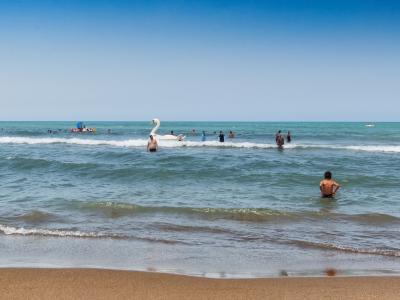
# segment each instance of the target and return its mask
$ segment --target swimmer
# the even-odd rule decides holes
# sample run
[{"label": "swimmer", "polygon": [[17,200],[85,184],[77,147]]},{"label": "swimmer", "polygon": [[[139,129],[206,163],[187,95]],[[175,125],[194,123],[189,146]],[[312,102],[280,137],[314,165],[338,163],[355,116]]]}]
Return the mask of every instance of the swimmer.
[{"label": "swimmer", "polygon": [[287,142],[290,143],[291,141],[291,135],[290,131],[288,131],[287,135],[286,139],[287,137]]},{"label": "swimmer", "polygon": [[279,130],[275,135],[275,140],[278,145],[279,136],[280,138],[281,135],[281,130]]},{"label": "swimmer", "polygon": [[202,131],[202,135],[201,139],[203,142],[206,141],[206,135],[205,131]]},{"label": "swimmer", "polygon": [[149,138],[149,140],[147,146],[147,151],[152,152],[156,152],[158,149],[158,144],[156,140],[153,136],[154,135],[150,135]]},{"label": "swimmer", "polygon": [[173,133],[175,132],[171,130],[170,133],[170,135],[175,136],[177,136]]},{"label": "swimmer", "polygon": [[222,142],[220,143],[224,142],[224,138],[225,136],[223,132],[221,131],[220,130],[219,138],[219,142]]},{"label": "swimmer", "polygon": [[279,149],[283,149],[284,141],[284,137],[281,135],[279,135],[276,142]]},{"label": "swimmer", "polygon": [[339,190],[340,186],[338,183],[333,180],[332,179],[332,174],[330,171],[326,171],[324,175],[324,179],[320,182],[320,185],[321,197],[326,198],[333,198],[338,190]]},{"label": "swimmer", "polygon": [[235,137],[235,134],[231,131],[230,130],[228,137],[228,138],[232,138],[231,139]]}]

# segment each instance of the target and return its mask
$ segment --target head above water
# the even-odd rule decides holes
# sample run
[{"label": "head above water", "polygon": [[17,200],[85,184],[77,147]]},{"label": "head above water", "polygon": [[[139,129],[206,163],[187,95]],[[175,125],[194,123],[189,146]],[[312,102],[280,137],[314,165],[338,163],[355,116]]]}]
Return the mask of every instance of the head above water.
[{"label": "head above water", "polygon": [[332,173],[330,171],[326,171],[324,174],[324,178],[327,179],[331,179],[332,177]]}]

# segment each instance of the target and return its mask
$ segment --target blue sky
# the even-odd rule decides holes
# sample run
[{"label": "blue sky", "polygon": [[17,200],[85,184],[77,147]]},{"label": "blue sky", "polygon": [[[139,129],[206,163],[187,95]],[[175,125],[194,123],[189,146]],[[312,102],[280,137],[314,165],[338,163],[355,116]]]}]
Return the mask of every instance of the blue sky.
[{"label": "blue sky", "polygon": [[311,0],[251,1],[27,1],[1,0],[0,8],[0,120],[147,120],[157,117],[164,120],[346,121],[399,121],[400,100],[400,1]]}]

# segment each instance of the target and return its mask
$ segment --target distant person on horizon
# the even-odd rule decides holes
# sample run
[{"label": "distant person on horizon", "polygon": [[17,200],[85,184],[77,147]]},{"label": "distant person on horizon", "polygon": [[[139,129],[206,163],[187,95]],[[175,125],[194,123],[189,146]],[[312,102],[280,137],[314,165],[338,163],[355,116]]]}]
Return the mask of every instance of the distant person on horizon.
[{"label": "distant person on horizon", "polygon": [[235,137],[235,134],[231,131],[230,130],[228,137],[228,138],[232,138],[231,139]]},{"label": "distant person on horizon", "polygon": [[225,136],[223,132],[221,131],[220,130],[219,138],[219,142],[222,142],[220,143],[224,142],[224,138]]},{"label": "distant person on horizon", "polygon": [[156,152],[158,149],[158,144],[156,140],[153,136],[154,135],[150,135],[149,138],[149,140],[147,146],[147,151],[152,152]]},{"label": "distant person on horizon", "polygon": [[203,142],[206,141],[206,135],[205,131],[202,131],[202,135],[201,139]]},{"label": "distant person on horizon", "polygon": [[288,131],[287,135],[286,139],[287,137],[287,142],[290,143],[291,141],[291,135],[290,131]]},{"label": "distant person on horizon", "polygon": [[338,190],[339,190],[340,186],[338,183],[333,180],[332,179],[332,174],[330,171],[326,171],[324,174],[324,178],[320,183],[320,185],[321,197],[326,198],[333,198]]},{"label": "distant person on horizon", "polygon": [[170,133],[171,135],[175,136],[174,131],[171,130]]}]

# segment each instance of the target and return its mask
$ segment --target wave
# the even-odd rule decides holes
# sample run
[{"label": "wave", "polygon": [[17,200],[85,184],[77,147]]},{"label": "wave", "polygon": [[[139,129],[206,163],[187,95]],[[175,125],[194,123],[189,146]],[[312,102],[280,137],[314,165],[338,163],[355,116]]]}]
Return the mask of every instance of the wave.
[{"label": "wave", "polygon": [[221,219],[237,221],[258,222],[282,222],[310,220],[328,220],[348,221],[369,224],[390,224],[400,224],[400,218],[392,215],[376,213],[353,214],[329,213],[314,211],[302,211],[298,212],[282,211],[266,208],[231,208],[185,207],[163,206],[144,206],[131,203],[104,201],[98,202],[75,202],[71,205],[78,210],[86,210],[94,212],[98,212],[108,217],[115,218],[132,215],[149,214],[157,214],[161,213],[166,214],[187,216],[213,220]]},{"label": "wave", "polygon": [[7,235],[33,236],[52,237],[62,237],[69,238],[67,237],[78,238],[84,238],[117,239],[128,239],[148,242],[152,243],[173,244],[178,244],[191,245],[189,243],[182,241],[152,237],[131,236],[114,234],[98,232],[90,232],[56,229],[30,228],[25,228],[21,227],[19,228],[0,224],[0,233]]},{"label": "wave", "polygon": [[9,156],[5,158],[5,162],[14,170],[31,170],[40,168],[44,168],[44,169],[52,167],[59,168],[65,170],[91,171],[100,167],[101,164],[85,162],[84,163],[63,161],[59,161],[52,158],[35,158],[19,156]]},{"label": "wave", "polygon": [[114,218],[138,214],[155,214],[159,213],[170,214],[177,214],[189,216],[196,216],[209,219],[222,219],[242,221],[262,222],[279,218],[292,218],[296,215],[265,208],[206,208],[184,207],[160,206],[143,206],[135,204],[114,202],[87,202],[85,203],[77,203],[73,205],[78,209],[83,210],[97,211],[105,215]]},{"label": "wave", "polygon": [[16,219],[22,221],[30,223],[38,223],[47,222],[58,219],[56,215],[49,213],[36,210],[34,210],[27,213],[17,216]]},{"label": "wave", "polygon": [[400,249],[394,249],[372,248],[362,248],[347,246],[331,244],[332,243],[323,243],[295,240],[293,240],[290,242],[300,247],[311,248],[326,250],[334,250],[352,253],[359,254],[381,255],[386,256],[396,257],[400,257]]},{"label": "wave", "polygon": [[67,230],[49,229],[27,228],[16,228],[16,227],[1,225],[0,223],[0,232],[7,235],[13,235],[36,236],[42,236],[65,237],[78,237],[87,238],[104,237],[108,237],[101,233],[89,232],[75,231]]},{"label": "wave", "polygon": [[[129,147],[146,147],[147,143],[146,139],[111,140],[73,138],[42,138],[20,137],[0,137],[0,144],[26,144],[30,145],[49,144],[66,144],[75,145],[98,146]],[[203,142],[195,141],[184,141],[180,142],[176,141],[159,141],[159,145],[164,148],[191,147],[203,147],[226,148],[264,149],[275,149],[276,145],[272,143],[237,142],[229,142],[221,143],[217,141],[207,141]],[[318,144],[290,144],[285,145],[285,149],[326,149],[347,150],[358,151],[377,152],[400,153],[400,145],[340,145]]]}]

